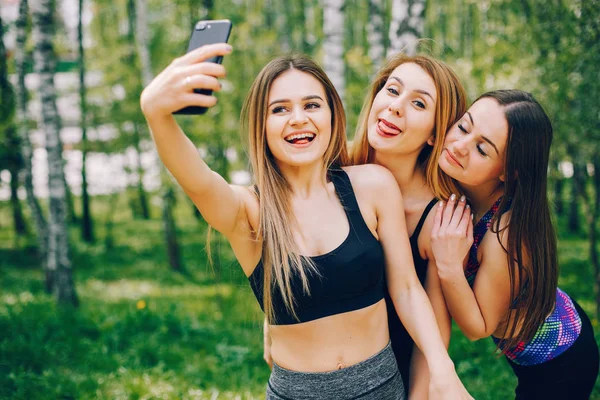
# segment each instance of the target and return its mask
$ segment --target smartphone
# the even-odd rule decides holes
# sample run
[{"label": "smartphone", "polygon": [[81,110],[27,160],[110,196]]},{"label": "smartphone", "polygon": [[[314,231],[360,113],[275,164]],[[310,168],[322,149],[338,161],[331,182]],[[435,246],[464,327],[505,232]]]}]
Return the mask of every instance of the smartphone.
[{"label": "smartphone", "polygon": [[[187,52],[189,52],[207,44],[222,43],[227,43],[230,33],[232,25],[229,20],[205,20],[196,23],[189,42]],[[190,106],[177,111],[173,114],[196,115],[204,114],[208,110],[206,107]],[[194,89],[195,93],[211,95],[213,90],[205,89]],[[207,60],[207,62],[221,63],[223,58],[221,55]]]}]

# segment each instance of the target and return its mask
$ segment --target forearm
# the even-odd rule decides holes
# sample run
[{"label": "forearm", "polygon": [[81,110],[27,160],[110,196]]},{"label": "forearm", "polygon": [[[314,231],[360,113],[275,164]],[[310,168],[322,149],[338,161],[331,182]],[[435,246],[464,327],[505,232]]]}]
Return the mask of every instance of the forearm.
[{"label": "forearm", "polygon": [[461,271],[461,276],[456,276],[440,277],[443,292],[449,312],[461,330],[469,339],[474,340],[489,336],[488,329],[484,318],[474,293]]},{"label": "forearm", "polygon": [[453,365],[449,357],[443,340],[430,302],[426,294],[421,285],[417,283],[408,287],[397,294],[394,299],[395,306],[402,322],[411,336],[416,345],[422,352],[430,371],[433,373]]},{"label": "forearm", "polygon": [[164,116],[146,116],[160,159],[186,192],[196,194],[200,193],[207,188],[207,184],[212,177],[212,172],[205,162],[203,161],[194,145],[181,129],[171,114]]},{"label": "forearm", "polygon": [[416,345],[414,345],[411,359],[410,372],[409,399],[424,400],[428,400],[429,382],[429,370],[423,354]]}]

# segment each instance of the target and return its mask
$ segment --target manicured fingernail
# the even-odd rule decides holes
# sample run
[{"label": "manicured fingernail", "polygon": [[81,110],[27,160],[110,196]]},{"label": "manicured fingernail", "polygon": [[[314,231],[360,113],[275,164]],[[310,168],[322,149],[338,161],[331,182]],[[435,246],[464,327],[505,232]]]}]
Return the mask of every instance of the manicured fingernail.
[{"label": "manicured fingernail", "polygon": [[450,201],[455,201],[456,197],[455,193],[454,195],[453,193],[450,198]]},{"label": "manicured fingernail", "polygon": [[232,50],[232,46],[228,44],[225,46],[225,50],[229,52],[233,51]]},{"label": "manicured fingernail", "polygon": [[468,203],[465,208],[468,210],[469,208],[470,210],[470,206]]},{"label": "manicured fingernail", "polygon": [[444,202],[443,201],[439,201],[438,206],[440,208],[442,208],[444,206]]},{"label": "manicured fingernail", "polygon": [[460,198],[460,202],[465,202],[466,198],[463,194]]}]

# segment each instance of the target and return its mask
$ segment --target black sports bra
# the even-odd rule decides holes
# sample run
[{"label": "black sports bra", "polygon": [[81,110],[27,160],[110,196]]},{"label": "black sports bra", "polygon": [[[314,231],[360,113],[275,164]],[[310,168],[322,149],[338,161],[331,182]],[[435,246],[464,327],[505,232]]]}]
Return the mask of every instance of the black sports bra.
[{"label": "black sports bra", "polygon": [[[296,271],[292,273],[291,285],[295,303],[294,309],[298,319],[293,316],[286,307],[279,289],[273,281],[272,285],[272,302],[276,320],[270,322],[276,325],[297,324],[356,310],[372,305],[383,299],[385,271],[384,254],[381,244],[373,235],[363,219],[348,175],[341,169],[330,169],[329,178],[333,183],[338,197],[345,211],[350,227],[348,236],[337,248],[323,255],[301,258],[310,258],[314,264],[318,273],[307,274],[310,296],[304,292],[300,278]],[[263,311],[263,291],[264,267],[261,259],[249,278],[251,287]]]}]

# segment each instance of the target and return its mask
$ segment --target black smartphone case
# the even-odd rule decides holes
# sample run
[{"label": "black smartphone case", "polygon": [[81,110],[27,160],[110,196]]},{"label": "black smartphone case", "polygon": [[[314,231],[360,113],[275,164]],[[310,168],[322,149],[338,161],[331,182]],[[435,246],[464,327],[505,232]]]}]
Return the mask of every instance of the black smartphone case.
[{"label": "black smartphone case", "polygon": [[[232,25],[229,20],[215,20],[211,21],[200,21],[195,24],[188,46],[187,53],[207,44],[220,43],[226,43],[229,37]],[[183,115],[200,115],[206,113],[207,107],[190,106],[174,112],[174,114]],[[194,89],[195,93],[206,95],[211,95],[213,90],[203,89]],[[219,56],[207,59],[207,62],[222,63],[223,57]]]}]

